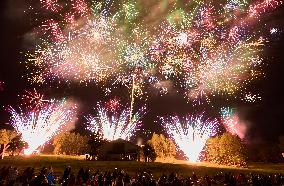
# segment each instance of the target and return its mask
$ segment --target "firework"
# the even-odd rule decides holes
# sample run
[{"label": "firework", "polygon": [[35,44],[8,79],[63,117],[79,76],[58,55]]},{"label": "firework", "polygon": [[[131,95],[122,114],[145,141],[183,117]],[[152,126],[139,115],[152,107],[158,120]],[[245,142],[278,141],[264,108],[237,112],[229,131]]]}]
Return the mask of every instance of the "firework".
[{"label": "firework", "polygon": [[112,67],[112,54],[111,49],[112,41],[110,37],[110,33],[112,28],[108,21],[102,17],[89,21],[80,28],[61,37],[61,34],[55,33],[56,38],[64,38],[57,42],[45,42],[41,45],[38,45],[35,52],[27,53],[29,59],[27,62],[27,66],[32,65],[38,68],[33,74],[31,81],[36,83],[40,82],[43,83],[57,79],[70,80],[81,82],[99,82],[104,80],[111,73]]},{"label": "firework", "polygon": [[279,32],[280,31],[276,28],[271,28],[270,30],[270,34],[275,34]]},{"label": "firework", "polygon": [[34,152],[38,148],[43,145],[49,140],[57,133],[61,131],[75,120],[76,105],[72,103],[71,104],[65,101],[52,101],[52,102],[43,107],[42,109],[30,112],[26,112],[18,111],[13,108],[8,108],[11,115],[11,123],[18,133],[22,135],[22,140],[28,143],[28,149],[25,150],[25,154],[30,154]]},{"label": "firework", "polygon": [[40,2],[43,8],[45,8],[47,10],[54,11],[52,12],[57,12],[62,9],[62,7],[58,2],[57,0],[40,0]]},{"label": "firework", "polygon": [[89,9],[86,2],[83,0],[71,0],[72,9],[74,9],[74,10],[80,17],[84,17],[86,18],[89,14]]},{"label": "firework", "polygon": [[[123,85],[131,89],[131,100],[136,96],[140,96],[146,93],[145,85],[152,85],[161,89],[163,93],[168,93],[167,87],[161,87],[161,81],[172,81],[175,88],[180,92],[190,101],[201,103],[204,99],[210,102],[211,96],[220,95],[231,96],[239,92],[243,95],[244,87],[253,81],[263,76],[262,69],[262,59],[260,54],[266,42],[257,30],[257,26],[253,25],[263,14],[278,7],[283,2],[275,0],[264,0],[251,4],[245,0],[229,0],[221,4],[213,2],[191,1],[184,3],[177,1],[166,1],[162,3],[153,3],[124,1],[113,6],[113,1],[95,2],[88,7],[87,3],[82,0],[78,1],[71,0],[71,9],[62,16],[64,20],[56,21],[52,19],[46,21],[43,25],[44,35],[41,43],[36,46],[35,50],[28,52],[27,67],[32,71],[30,81],[43,83],[56,80],[63,81],[74,81],[82,83],[95,82],[102,82],[103,86],[111,80],[111,87],[105,87],[106,94],[110,94],[113,88]],[[58,4],[56,0],[42,0],[47,7],[53,7]],[[148,13],[158,11],[162,17],[155,13]]]},{"label": "firework", "polygon": [[[64,34],[61,28],[60,27],[59,23],[52,19],[50,19],[46,21],[41,25],[42,30],[41,28],[42,33],[49,36],[53,40],[56,42],[62,42],[66,39],[65,38]],[[48,34],[49,33],[51,34]]]},{"label": "firework", "polygon": [[281,5],[282,3],[282,1],[278,0],[264,0],[262,1],[257,3],[250,6],[248,12],[249,12],[249,16],[252,17],[258,17],[262,14],[270,10],[272,10]]},{"label": "firework", "polygon": [[[96,110],[97,114],[95,117],[91,116],[89,116],[86,118],[89,125],[88,129],[95,133],[98,133],[102,135],[104,139],[111,140],[115,140],[121,138],[125,140],[130,140],[130,138],[134,135],[135,131],[139,128],[142,122],[141,123],[141,118],[145,113],[145,107],[141,108],[138,112],[130,116],[130,108],[124,108],[116,109],[118,111],[114,112],[113,113],[111,109],[110,111],[108,107],[109,104],[105,105],[107,104],[98,103],[97,106]],[[131,117],[131,120],[128,119]]]},{"label": "firework", "polygon": [[159,118],[162,124],[168,134],[172,139],[184,153],[187,158],[192,162],[197,162],[200,154],[208,138],[216,134],[217,130],[217,125],[218,123],[216,119],[212,120],[204,119],[204,116],[202,114],[195,116],[191,115],[187,115],[186,117],[181,119],[177,116],[163,117]]},{"label": "firework", "polygon": [[246,132],[246,125],[242,122],[241,121],[237,114],[237,113],[234,112],[234,110],[228,107],[226,108],[221,108],[221,115],[222,123],[228,132],[232,134],[233,135],[237,135],[239,138],[244,139]]},{"label": "firework", "polygon": [[[244,19],[237,24],[235,19],[222,16],[225,10],[224,8],[220,8],[210,5],[201,5],[196,10],[195,15],[186,14],[184,10],[180,13],[179,20],[176,20],[177,23],[169,21],[161,24],[156,37],[153,41],[150,50],[150,58],[157,64],[158,70],[166,79],[175,79],[175,85],[180,87],[185,91],[184,95],[191,101],[199,101],[205,98],[209,103],[210,99],[209,96],[218,94],[225,95],[232,95],[239,91],[250,82],[262,76],[261,69],[261,59],[259,55],[261,48],[266,42],[263,38],[255,35],[248,30],[248,24]],[[237,5],[242,3],[233,2]],[[244,11],[243,16],[248,14]],[[257,63],[255,63],[255,59],[258,59]]]},{"label": "firework", "polygon": [[108,111],[114,113],[121,107],[120,100],[117,98],[113,98],[115,99],[111,99],[107,102],[106,102],[105,106]]},{"label": "firework", "polygon": [[243,100],[250,103],[253,103],[258,101],[261,100],[261,96],[259,94],[255,94],[248,92],[250,93],[246,93],[242,99]]},{"label": "firework", "polygon": [[146,84],[152,84],[153,82],[148,81],[151,77],[155,76],[154,71],[155,65],[150,61],[149,54],[149,42],[151,39],[147,30],[147,29],[140,26],[137,26],[131,29],[133,30],[129,33],[128,33],[127,37],[122,33],[122,39],[118,39],[118,45],[117,57],[118,61],[116,64],[118,69],[115,75],[115,79],[112,84],[115,88],[117,85],[121,85],[125,86],[130,89],[134,97],[142,96],[145,93],[143,89]]},{"label": "firework", "polygon": [[20,98],[23,100],[23,105],[27,106],[28,109],[34,111],[43,108],[44,106],[54,100],[50,100],[44,99],[44,95],[40,93],[35,89],[32,90],[34,91],[28,91],[26,90],[24,95]]}]

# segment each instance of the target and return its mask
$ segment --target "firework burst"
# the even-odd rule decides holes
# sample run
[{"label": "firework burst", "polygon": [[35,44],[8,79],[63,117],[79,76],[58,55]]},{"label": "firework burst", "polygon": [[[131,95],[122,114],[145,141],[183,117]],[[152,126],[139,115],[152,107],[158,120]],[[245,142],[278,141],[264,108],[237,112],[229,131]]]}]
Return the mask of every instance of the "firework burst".
[{"label": "firework burst", "polygon": [[23,105],[24,105],[30,110],[34,111],[38,110],[42,108],[47,104],[52,102],[54,100],[50,100],[44,99],[44,95],[40,93],[35,89],[31,90],[33,91],[27,91],[26,89],[25,93],[21,98],[23,102],[22,106]]},{"label": "firework burst", "polygon": [[[190,101],[199,102],[204,98],[209,102],[210,96],[218,94],[225,95],[232,95],[239,91],[250,82],[262,76],[261,67],[261,59],[259,55],[261,48],[266,42],[263,38],[252,33],[247,29],[249,24],[243,18],[238,24],[235,18],[224,17],[225,7],[217,7],[210,4],[208,5],[198,5],[194,14],[190,14],[183,10],[178,11],[178,19],[173,21],[172,19],[162,23],[150,48],[150,58],[157,64],[158,70],[166,79],[171,79],[178,80],[174,83],[185,91],[185,95]],[[230,2],[241,7],[242,2]],[[248,17],[248,12],[243,12],[241,16]],[[256,64],[255,59],[258,59]]]},{"label": "firework burst", "polygon": [[58,102],[60,101],[52,101],[52,103],[49,103],[39,110],[28,112],[17,111],[17,110],[11,107],[9,109],[11,116],[11,125],[15,128],[17,132],[21,134],[24,141],[28,143],[28,149],[25,150],[25,154],[30,154],[34,152],[38,148],[43,145],[49,140],[57,133],[67,127],[67,124],[71,124],[75,120],[76,106],[75,104],[64,101]]},{"label": "firework burst", "polygon": [[112,30],[112,28],[108,22],[108,20],[102,17],[99,17],[92,20],[87,21],[80,27],[67,33],[63,32],[58,33],[59,31],[54,28],[57,42],[48,42],[46,41],[36,47],[35,52],[27,53],[28,60],[26,65],[33,65],[37,69],[30,80],[36,83],[44,83],[48,81],[52,81],[56,79],[61,80],[70,80],[80,82],[99,82],[104,80],[111,72],[113,70],[112,65],[113,62],[111,48],[113,40],[109,37]]},{"label": "firework burst", "polygon": [[162,124],[168,134],[172,139],[184,153],[187,158],[192,162],[197,162],[200,154],[208,138],[216,134],[217,128],[218,123],[216,119],[212,120],[212,121],[208,119],[204,119],[204,116],[202,114],[195,116],[191,115],[187,115],[186,117],[181,119],[177,116],[163,117],[159,118]]},{"label": "firework burst", "polygon": [[[71,8],[69,12],[60,14],[62,5],[56,0],[40,0],[47,10],[52,10],[63,16],[64,20],[56,21],[52,19],[45,21],[42,27],[44,32],[43,40],[34,50],[27,53],[27,67],[32,71],[30,80],[36,83],[40,82],[44,83],[55,80],[74,81],[83,83],[94,82],[101,82],[103,86],[111,80],[111,87],[106,86],[106,94],[110,93],[112,89],[123,85],[131,89],[131,97],[140,96],[146,93],[144,86],[153,85],[159,87],[166,93],[166,87],[161,87],[161,81],[171,81],[177,90],[182,93],[190,101],[201,103],[205,100],[209,103],[212,96],[219,95],[232,96],[239,92],[244,96],[245,87],[251,82],[263,76],[262,69],[262,59],[260,54],[266,41],[257,30],[257,26],[253,25],[265,13],[280,6],[282,2],[275,0],[263,0],[252,4],[245,0],[229,0],[222,3],[194,1],[183,3],[176,1],[169,1],[162,3],[153,3],[124,1],[120,3],[115,3],[111,1],[91,3],[90,7],[82,0],[78,1],[70,0]],[[163,16],[158,16],[148,12],[158,12]]]},{"label": "firework burst", "polygon": [[40,2],[43,8],[47,10],[54,11],[52,12],[57,12],[62,9],[62,7],[58,2],[57,0],[40,0]]},{"label": "firework burst", "polygon": [[[98,133],[102,135],[104,139],[111,140],[115,140],[121,138],[125,140],[130,140],[130,138],[134,135],[135,131],[139,128],[142,122],[141,119],[145,113],[145,107],[141,108],[138,112],[130,116],[130,109],[131,108],[120,108],[122,107],[119,103],[119,110],[117,104],[115,104],[116,110],[115,112],[111,112],[113,111],[109,107],[110,102],[106,104],[98,103],[97,106],[96,110],[97,114],[94,118],[94,116],[90,116],[86,117],[89,126],[88,129],[95,133]],[[130,117],[132,118],[129,120]]]}]

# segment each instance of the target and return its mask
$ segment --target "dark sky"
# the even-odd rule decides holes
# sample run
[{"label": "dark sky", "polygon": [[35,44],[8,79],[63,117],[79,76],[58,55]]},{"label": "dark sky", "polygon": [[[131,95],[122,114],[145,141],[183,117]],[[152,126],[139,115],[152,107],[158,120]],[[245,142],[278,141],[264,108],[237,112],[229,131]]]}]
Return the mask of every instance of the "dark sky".
[{"label": "dark sky", "polygon": [[[212,98],[212,103],[195,106],[188,102],[181,96],[176,94],[162,96],[150,95],[146,103],[148,109],[148,113],[144,118],[144,128],[149,129],[153,132],[161,132],[161,128],[155,121],[157,115],[177,114],[182,115],[189,113],[205,112],[210,117],[218,117],[220,107],[225,106],[230,106],[237,109],[242,120],[246,121],[249,127],[248,132],[248,139],[253,140],[276,140],[279,135],[284,135],[283,119],[284,113],[284,86],[284,9],[283,6],[272,13],[265,15],[263,21],[257,24],[264,27],[264,36],[269,38],[270,42],[265,47],[262,55],[264,59],[265,66],[263,69],[266,76],[263,78],[252,83],[246,88],[261,95],[262,100],[255,103],[248,103],[235,99],[228,101],[223,97]],[[5,81],[4,90],[0,92],[0,126],[9,122],[9,115],[5,109],[8,105],[15,106],[19,104],[20,100],[18,95],[24,94],[24,90],[30,90],[34,87],[43,92],[48,97],[70,97],[79,101],[81,106],[79,115],[78,128],[84,123],[83,115],[92,111],[92,108],[100,99],[107,100],[108,97],[98,96],[104,94],[98,85],[90,84],[88,86],[77,84],[64,84],[58,85],[55,83],[42,87],[31,85],[24,76],[26,72],[24,65],[19,63],[24,60],[24,55],[21,53],[26,47],[24,42],[25,34],[31,31],[35,23],[35,21],[24,13],[27,7],[27,3],[22,0],[1,0],[1,28],[0,41],[1,53],[0,80]],[[118,92],[114,92],[110,97],[116,96],[121,98],[123,103],[128,102],[128,90],[122,87]],[[269,35],[269,27],[274,27],[280,30],[276,35]],[[136,106],[143,104],[143,99],[136,102]]]}]

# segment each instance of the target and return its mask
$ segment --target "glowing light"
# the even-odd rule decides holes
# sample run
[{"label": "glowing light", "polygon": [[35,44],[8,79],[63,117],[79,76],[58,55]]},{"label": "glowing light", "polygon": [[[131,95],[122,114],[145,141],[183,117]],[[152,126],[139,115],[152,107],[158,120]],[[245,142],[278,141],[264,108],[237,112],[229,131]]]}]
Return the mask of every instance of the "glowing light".
[{"label": "glowing light", "polygon": [[261,69],[262,60],[259,53],[265,42],[262,37],[257,37],[247,31],[245,21],[238,25],[228,26],[224,29],[225,25],[229,24],[228,21],[218,22],[221,19],[214,19],[214,15],[218,17],[218,13],[214,13],[214,8],[210,6],[204,6],[200,10],[196,17],[193,17],[192,24],[183,25],[179,28],[167,23],[162,24],[150,47],[150,59],[157,63],[158,71],[167,79],[175,81],[175,85],[180,87],[185,91],[184,94],[190,101],[201,103],[204,98],[209,102],[212,95],[232,95],[239,91],[250,82],[262,76]]},{"label": "glowing light", "polygon": [[271,28],[270,30],[270,34],[274,34],[278,32],[278,29],[276,28]]},{"label": "glowing light", "polygon": [[110,36],[111,29],[112,29],[110,25],[108,25],[108,21],[103,18],[100,18],[89,21],[80,28],[72,33],[62,36],[61,34],[55,33],[57,42],[49,43],[51,42],[46,42],[42,45],[38,45],[35,52],[27,53],[29,60],[26,62],[28,66],[31,65],[38,67],[36,72],[32,74],[32,78],[30,80],[35,83],[43,83],[57,79],[70,80],[81,82],[99,82],[104,80],[112,71],[112,59],[111,61],[112,52],[109,47],[112,43]]}]

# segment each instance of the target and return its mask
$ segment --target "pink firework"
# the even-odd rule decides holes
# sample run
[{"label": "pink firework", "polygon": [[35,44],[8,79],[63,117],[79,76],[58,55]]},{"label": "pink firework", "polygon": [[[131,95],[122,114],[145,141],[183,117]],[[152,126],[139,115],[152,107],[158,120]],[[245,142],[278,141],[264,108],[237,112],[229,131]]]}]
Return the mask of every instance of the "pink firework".
[{"label": "pink firework", "polygon": [[72,8],[80,17],[87,17],[89,13],[89,11],[87,3],[83,0],[71,0]]},{"label": "pink firework", "polygon": [[113,98],[115,99],[112,99],[107,102],[106,102],[105,106],[107,110],[113,113],[117,112],[120,107],[121,107],[120,100],[117,98]]},{"label": "pink firework", "polygon": [[40,0],[40,3],[43,5],[41,6],[47,10],[51,10],[50,11],[56,12],[60,11],[63,7],[58,3],[58,0]]},{"label": "pink firework", "polygon": [[246,134],[246,130],[247,128],[244,122],[242,122],[237,114],[237,113],[234,112],[233,109],[229,108],[221,108],[221,113],[222,123],[227,131],[233,135],[237,135],[239,138],[244,139]]},{"label": "pink firework", "polygon": [[26,95],[25,93],[21,98],[23,102],[22,106],[23,105],[27,106],[28,109],[31,110],[35,111],[40,109],[44,107],[47,104],[52,102],[52,100],[48,100],[44,99],[44,95],[40,93],[35,89],[31,90],[33,91],[25,91]]},{"label": "pink firework", "polygon": [[250,6],[248,11],[249,13],[249,17],[257,17],[266,12],[270,10],[274,9],[279,6],[283,3],[281,0],[264,0],[262,1]]},{"label": "pink firework", "polygon": [[58,42],[62,42],[64,41],[66,37],[65,37],[61,28],[60,27],[59,23],[52,19],[50,19],[46,21],[42,26],[44,34],[50,33],[52,37],[51,39],[56,41]]}]

